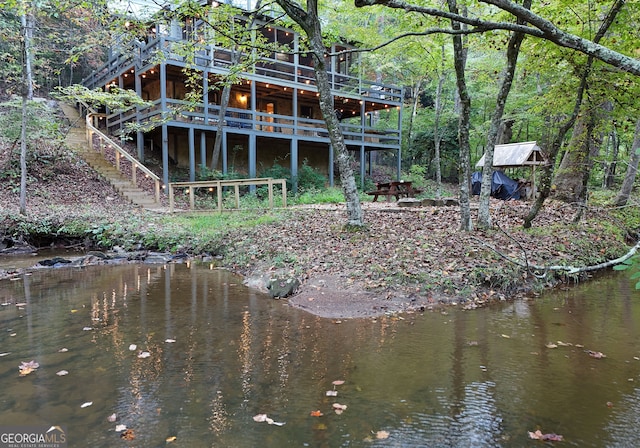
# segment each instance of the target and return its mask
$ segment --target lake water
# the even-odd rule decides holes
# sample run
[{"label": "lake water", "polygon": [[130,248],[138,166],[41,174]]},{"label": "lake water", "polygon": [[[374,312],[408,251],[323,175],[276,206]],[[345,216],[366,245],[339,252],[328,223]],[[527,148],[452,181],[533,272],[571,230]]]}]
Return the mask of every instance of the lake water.
[{"label": "lake water", "polygon": [[[598,447],[635,447],[640,437],[640,297],[624,276],[611,276],[536,298],[473,311],[449,310],[365,320],[330,320],[318,318],[243,287],[239,278],[207,266],[173,264],[166,266],[134,265],[36,271],[17,280],[0,282],[0,425],[58,425],[65,429],[69,447],[402,447],[540,447],[546,443],[529,438],[528,432],[557,433],[565,438],[557,446]],[[25,376],[19,376],[19,364],[34,360],[40,367]],[[347,406],[340,415],[333,410],[333,403]],[[275,424],[253,419],[263,413]],[[130,441],[122,438],[124,426],[129,430]]]}]

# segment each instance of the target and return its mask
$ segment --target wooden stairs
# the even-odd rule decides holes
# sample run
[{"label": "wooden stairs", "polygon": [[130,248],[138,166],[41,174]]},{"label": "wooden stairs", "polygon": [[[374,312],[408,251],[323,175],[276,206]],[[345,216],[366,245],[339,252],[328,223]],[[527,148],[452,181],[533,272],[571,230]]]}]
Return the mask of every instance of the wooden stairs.
[{"label": "wooden stairs", "polygon": [[154,196],[135,185],[131,180],[126,177],[98,152],[91,148],[88,144],[86,136],[86,127],[84,119],[74,107],[61,102],[60,106],[64,114],[70,123],[70,128],[65,140],[69,148],[73,150],[92,168],[108,181],[121,196],[133,204],[148,210],[157,211],[165,211],[165,207],[155,201]]}]

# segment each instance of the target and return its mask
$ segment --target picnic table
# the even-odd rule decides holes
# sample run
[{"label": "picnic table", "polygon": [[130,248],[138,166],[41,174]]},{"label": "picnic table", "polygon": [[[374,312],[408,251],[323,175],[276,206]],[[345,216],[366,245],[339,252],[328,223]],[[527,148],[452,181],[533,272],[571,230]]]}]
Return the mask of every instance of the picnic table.
[{"label": "picnic table", "polygon": [[368,195],[374,196],[372,203],[373,202],[377,202],[378,196],[386,196],[388,202],[393,195],[397,200],[401,198],[408,198],[413,197],[423,191],[422,189],[414,188],[411,181],[393,181],[391,182],[382,182],[376,183],[376,190],[367,192]]}]

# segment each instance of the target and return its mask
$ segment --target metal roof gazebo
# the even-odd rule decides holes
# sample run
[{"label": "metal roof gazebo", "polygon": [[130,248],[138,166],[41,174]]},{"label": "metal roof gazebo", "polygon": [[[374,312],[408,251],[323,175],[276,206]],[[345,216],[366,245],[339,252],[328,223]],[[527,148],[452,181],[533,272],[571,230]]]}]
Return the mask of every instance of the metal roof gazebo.
[{"label": "metal roof gazebo", "polygon": [[[536,192],[535,183],[535,167],[545,163],[545,159],[541,150],[536,141],[523,142],[496,145],[494,150],[493,167],[502,170],[508,168],[517,168],[530,166],[532,169],[531,179],[533,191]],[[476,164],[476,168],[484,167],[485,156],[484,154]]]}]

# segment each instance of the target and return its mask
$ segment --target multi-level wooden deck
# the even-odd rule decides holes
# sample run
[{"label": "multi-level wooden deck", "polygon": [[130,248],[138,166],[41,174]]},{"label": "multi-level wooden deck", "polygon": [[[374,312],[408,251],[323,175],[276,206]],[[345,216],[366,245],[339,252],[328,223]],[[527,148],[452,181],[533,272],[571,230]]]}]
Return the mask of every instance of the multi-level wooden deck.
[{"label": "multi-level wooden deck", "polygon": [[[203,100],[196,108],[176,113],[187,106],[183,69],[188,65],[176,49],[183,37],[158,32],[149,35],[146,42],[136,42],[127,53],[112,51],[107,63],[83,82],[89,88],[107,88],[111,85],[134,90],[153,105],[149,108],[108,115],[106,125],[110,132],[118,131],[128,122],[144,123],[156,117],[166,117],[159,129],[137,137],[139,157],[144,158],[145,150],[161,149],[164,165],[164,180],[167,184],[171,161],[189,167],[190,180],[194,180],[196,168],[196,138],[199,145],[199,165],[210,166],[211,149],[220,114],[220,92],[210,88],[215,81],[228,74],[233,55],[230,50],[209,45],[200,48],[189,67],[202,73]],[[322,167],[333,184],[333,155],[324,121],[319,111],[313,68],[310,60],[297,52],[298,36],[291,30],[266,26],[262,32],[289,36],[293,48],[291,53],[276,53],[260,60],[250,72],[243,73],[243,82],[233,86],[230,103],[224,118],[222,156],[217,169],[243,171],[250,177],[255,177],[258,164],[268,164],[276,159],[289,158],[293,176],[301,159],[313,165]],[[371,153],[377,151],[393,151],[397,156],[399,170],[401,131],[401,108],[403,92],[399,87],[365,80],[348,74],[353,68],[343,62],[352,55],[340,52],[349,48],[337,44],[332,47],[327,63],[336,113],[339,117],[347,145],[359,161],[363,179],[367,168],[371,166]],[[395,117],[392,128],[380,126],[380,113]]]}]

